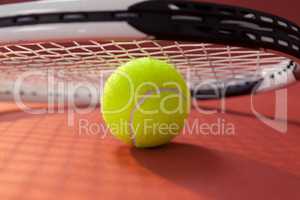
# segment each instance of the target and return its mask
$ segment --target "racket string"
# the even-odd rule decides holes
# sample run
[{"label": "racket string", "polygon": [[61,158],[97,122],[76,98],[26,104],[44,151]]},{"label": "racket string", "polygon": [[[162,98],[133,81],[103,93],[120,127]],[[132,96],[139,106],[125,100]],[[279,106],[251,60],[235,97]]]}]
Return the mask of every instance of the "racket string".
[{"label": "racket string", "polygon": [[217,45],[205,43],[188,43],[169,41],[147,40],[123,41],[102,41],[91,40],[87,41],[55,42],[46,42],[12,45],[6,45],[0,46],[0,67],[1,77],[5,77],[10,79],[18,77],[18,75],[24,72],[34,70],[44,71],[53,70],[55,71],[64,70],[65,80],[70,81],[88,80],[98,77],[103,73],[109,73],[122,64],[134,58],[147,57],[153,57],[167,61],[174,64],[185,76],[188,70],[193,74],[191,78],[193,82],[202,81],[213,79],[221,82],[229,78],[238,78],[241,76],[253,75],[265,68],[272,68],[286,58],[270,53],[258,50],[252,50],[239,47]]}]

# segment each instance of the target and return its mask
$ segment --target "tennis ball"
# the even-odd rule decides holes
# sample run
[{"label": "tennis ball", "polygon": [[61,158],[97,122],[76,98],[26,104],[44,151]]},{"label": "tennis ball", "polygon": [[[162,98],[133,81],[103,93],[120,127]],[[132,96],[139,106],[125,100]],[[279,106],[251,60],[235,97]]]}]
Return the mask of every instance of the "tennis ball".
[{"label": "tennis ball", "polygon": [[163,61],[152,58],[139,58],[131,61],[118,68],[108,79],[105,84],[101,101],[103,118],[113,135],[122,141],[139,148],[156,147],[168,143],[183,129],[185,121],[190,109],[190,96],[189,91],[183,78],[176,70],[174,66]]}]

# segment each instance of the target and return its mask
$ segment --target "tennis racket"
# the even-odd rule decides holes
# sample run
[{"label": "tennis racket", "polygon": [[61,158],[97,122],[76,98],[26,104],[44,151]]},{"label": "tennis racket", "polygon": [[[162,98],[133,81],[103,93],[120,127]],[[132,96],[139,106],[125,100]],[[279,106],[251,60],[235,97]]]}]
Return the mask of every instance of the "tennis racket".
[{"label": "tennis racket", "polygon": [[211,99],[257,93],[284,87],[296,82],[299,77],[300,41],[300,28],[294,23],[280,17],[250,9],[232,6],[192,1],[166,0],[162,1],[154,0],[147,1],[141,0],[115,0],[107,2],[95,0],[91,0],[87,3],[83,3],[79,0],[55,1],[50,0],[0,5],[0,101],[16,101],[53,102],[61,104],[71,101],[81,105],[97,105],[106,79],[119,66],[132,59],[143,57],[152,57],[170,62],[176,66],[186,79],[191,91],[191,95],[197,99]]}]

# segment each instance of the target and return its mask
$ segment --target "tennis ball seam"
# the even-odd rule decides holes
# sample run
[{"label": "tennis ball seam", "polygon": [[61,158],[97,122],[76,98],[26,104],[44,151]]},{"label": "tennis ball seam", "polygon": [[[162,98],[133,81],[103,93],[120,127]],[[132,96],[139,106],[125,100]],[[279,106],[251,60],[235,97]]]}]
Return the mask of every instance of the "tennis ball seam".
[{"label": "tennis ball seam", "polygon": [[180,94],[184,99],[186,99],[186,95],[184,95],[181,91],[176,88],[158,88],[158,90],[150,90],[146,92],[144,97],[139,100],[138,102],[131,111],[130,113],[129,126],[129,131],[130,137],[134,146],[137,146],[136,143],[135,133],[133,125],[134,115],[134,114],[140,106],[144,104],[147,99],[147,96],[153,94],[157,93],[159,94],[163,92],[172,92],[176,94]]}]

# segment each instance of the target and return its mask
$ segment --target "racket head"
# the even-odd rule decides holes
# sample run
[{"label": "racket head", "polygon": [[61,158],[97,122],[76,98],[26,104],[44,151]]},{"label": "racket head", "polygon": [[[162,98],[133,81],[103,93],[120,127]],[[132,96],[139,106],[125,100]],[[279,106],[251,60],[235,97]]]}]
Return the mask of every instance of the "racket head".
[{"label": "racket head", "polygon": [[[51,101],[57,103],[64,103],[67,99],[82,104],[98,104],[101,88],[107,77],[120,65],[132,59],[143,57],[153,57],[165,60],[175,65],[182,73],[186,79],[194,96],[200,99],[208,99],[247,94],[254,92],[270,90],[286,86],[297,79],[299,57],[299,27],[293,23],[279,17],[265,13],[244,8],[222,5],[189,1],[127,1],[123,5],[107,4],[93,0],[88,6],[80,7],[79,1],[72,0],[70,4],[45,1],[16,4],[0,7],[2,17],[0,19],[0,36],[4,39],[0,47],[1,56],[2,88],[0,99],[8,100],[16,95],[27,101]],[[44,83],[49,80],[49,75],[53,75],[52,82],[70,85],[71,90],[49,91],[48,84]],[[35,72],[31,81],[23,81],[19,84],[22,88],[15,89],[16,78],[20,78],[20,74]],[[275,37],[269,36],[276,32]],[[82,90],[80,86],[88,89]],[[52,89],[58,86],[54,84]]]}]

